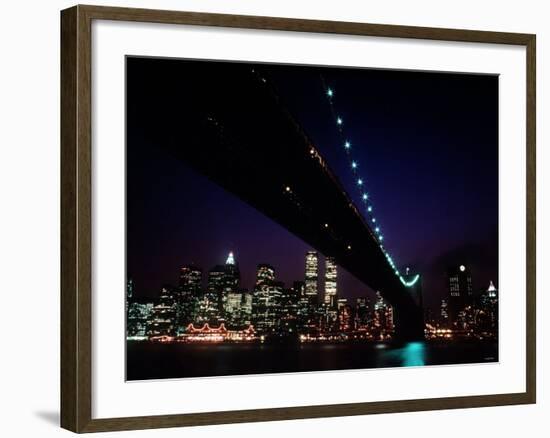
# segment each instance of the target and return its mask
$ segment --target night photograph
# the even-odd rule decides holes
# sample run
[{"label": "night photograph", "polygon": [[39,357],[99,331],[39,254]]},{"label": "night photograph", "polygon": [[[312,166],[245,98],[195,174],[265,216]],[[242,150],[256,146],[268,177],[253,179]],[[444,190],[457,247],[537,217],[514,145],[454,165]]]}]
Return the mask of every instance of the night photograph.
[{"label": "night photograph", "polygon": [[155,58],[126,57],[126,379],[137,380],[482,363],[498,362],[498,230],[498,114],[499,78],[494,75]]}]

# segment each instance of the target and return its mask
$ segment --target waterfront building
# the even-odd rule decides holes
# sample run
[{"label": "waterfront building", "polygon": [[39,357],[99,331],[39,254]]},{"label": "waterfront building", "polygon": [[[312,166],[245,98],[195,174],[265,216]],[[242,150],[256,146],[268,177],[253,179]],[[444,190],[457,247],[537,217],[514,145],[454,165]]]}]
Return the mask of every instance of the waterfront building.
[{"label": "waterfront building", "polygon": [[146,303],[130,302],[128,309],[127,322],[126,326],[127,332],[127,339],[132,340],[142,340],[147,339],[147,331],[151,321],[151,316],[153,307],[153,303]]},{"label": "waterfront building", "polygon": [[265,334],[275,332],[279,324],[282,313],[282,298],[284,287],[281,282],[274,281],[269,283],[264,283],[256,287],[253,293],[252,312],[252,318],[255,329],[260,333]]},{"label": "waterfront building", "polygon": [[152,307],[151,314],[151,322],[149,325],[147,334],[150,339],[172,337],[176,335],[176,304],[173,290],[168,285],[162,288],[157,304]]}]

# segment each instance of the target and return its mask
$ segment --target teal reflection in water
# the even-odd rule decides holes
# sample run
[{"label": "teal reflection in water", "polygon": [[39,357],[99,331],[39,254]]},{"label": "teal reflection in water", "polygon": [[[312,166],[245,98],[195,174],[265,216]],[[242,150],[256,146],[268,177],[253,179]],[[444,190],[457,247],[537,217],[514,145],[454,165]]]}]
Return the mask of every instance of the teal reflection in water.
[{"label": "teal reflection in water", "polygon": [[416,366],[422,366],[426,364],[426,346],[424,342],[412,342],[405,344],[401,347],[397,348],[384,344],[379,344],[388,349],[385,351],[381,351],[380,358],[378,365],[379,367],[392,366],[403,366],[407,367]]},{"label": "teal reflection in water", "polygon": [[407,344],[401,349],[398,352],[400,356],[401,360],[402,366],[421,366],[425,365],[426,347],[424,342],[412,342]]}]

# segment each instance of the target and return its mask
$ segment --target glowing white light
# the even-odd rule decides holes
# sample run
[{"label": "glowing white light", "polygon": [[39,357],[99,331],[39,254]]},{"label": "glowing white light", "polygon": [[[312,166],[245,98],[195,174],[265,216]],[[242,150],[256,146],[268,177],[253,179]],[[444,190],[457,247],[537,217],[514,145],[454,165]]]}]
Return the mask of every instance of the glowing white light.
[{"label": "glowing white light", "polygon": [[375,223],[376,222],[376,218],[372,218],[372,223]]},{"label": "glowing white light", "polygon": [[367,209],[369,211],[367,212],[372,212],[372,206],[369,205]]},{"label": "glowing white light", "polygon": [[354,160],[351,164],[352,168],[355,169],[357,168],[357,164]]},{"label": "glowing white light", "polygon": [[357,183],[361,186],[363,184],[363,180],[362,179],[358,179]]},{"label": "glowing white light", "polygon": [[291,190],[289,186],[286,186],[285,190],[288,192],[290,192],[290,190]]},{"label": "glowing white light", "polygon": [[375,230],[376,233],[379,233],[380,232],[380,228],[378,227],[376,227]]},{"label": "glowing white light", "polygon": [[379,240],[382,241],[383,239],[383,235],[379,235]]},{"label": "glowing white light", "polygon": [[330,97],[332,97],[334,93],[333,94],[333,90],[330,88],[328,88],[327,91],[327,95]]},{"label": "glowing white light", "polygon": [[465,267],[464,265],[460,265],[459,269],[460,269],[461,272],[464,272],[466,268]]},{"label": "glowing white light", "polygon": [[342,125],[343,121],[342,118],[338,117],[336,121],[338,125]]},{"label": "glowing white light", "polygon": [[235,264],[234,256],[233,252],[230,252],[227,258],[226,263],[226,264],[233,265]]},{"label": "glowing white light", "polygon": [[362,196],[363,201],[364,200],[367,200],[368,198],[368,194],[364,193]]},{"label": "glowing white light", "polygon": [[344,145],[345,148],[348,149],[349,149],[351,145],[349,141],[346,141]]}]

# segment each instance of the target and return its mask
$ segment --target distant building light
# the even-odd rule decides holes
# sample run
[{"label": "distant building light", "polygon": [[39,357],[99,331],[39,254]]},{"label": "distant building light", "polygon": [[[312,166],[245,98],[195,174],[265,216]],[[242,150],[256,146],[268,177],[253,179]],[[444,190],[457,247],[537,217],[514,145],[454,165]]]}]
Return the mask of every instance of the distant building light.
[{"label": "distant building light", "polygon": [[235,263],[234,256],[233,252],[230,252],[227,258],[226,263],[226,264],[230,265],[234,265]]}]

